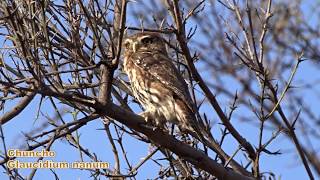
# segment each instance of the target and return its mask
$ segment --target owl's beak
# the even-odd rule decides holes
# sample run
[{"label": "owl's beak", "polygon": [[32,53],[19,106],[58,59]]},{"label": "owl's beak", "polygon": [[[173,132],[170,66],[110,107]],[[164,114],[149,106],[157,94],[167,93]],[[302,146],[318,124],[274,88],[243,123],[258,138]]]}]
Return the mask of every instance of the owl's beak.
[{"label": "owl's beak", "polygon": [[132,45],[133,52],[136,52],[138,47],[138,43],[137,42],[133,42]]}]

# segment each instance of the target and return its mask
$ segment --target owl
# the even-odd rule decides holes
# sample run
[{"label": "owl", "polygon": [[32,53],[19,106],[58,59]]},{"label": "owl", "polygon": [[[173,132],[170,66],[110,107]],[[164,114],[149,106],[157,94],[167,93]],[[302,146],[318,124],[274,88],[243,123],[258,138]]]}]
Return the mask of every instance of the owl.
[{"label": "owl", "polygon": [[196,122],[195,111],[187,85],[180,73],[173,63],[173,60],[168,55],[166,48],[165,41],[158,33],[142,32],[133,35],[125,39],[124,44],[125,51],[124,54],[124,70],[130,81],[133,94],[136,99],[143,107],[145,111],[141,115],[148,121],[153,120],[156,125],[163,125],[163,123],[170,122],[178,125],[183,130],[194,130],[193,126]]}]

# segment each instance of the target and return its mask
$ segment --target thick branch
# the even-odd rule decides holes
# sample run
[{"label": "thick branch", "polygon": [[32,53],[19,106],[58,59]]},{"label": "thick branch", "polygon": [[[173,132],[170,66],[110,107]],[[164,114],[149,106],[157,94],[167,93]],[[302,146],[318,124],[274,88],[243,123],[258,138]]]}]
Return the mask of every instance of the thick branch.
[{"label": "thick branch", "polygon": [[212,159],[204,153],[176,139],[172,136],[166,133],[159,129],[156,129],[144,126],[145,124],[144,118],[122,108],[112,103],[104,105],[97,101],[89,97],[85,96],[80,97],[74,94],[62,93],[57,93],[47,88],[39,91],[38,89],[33,90],[29,89],[31,91],[35,91],[45,96],[52,96],[58,98],[62,98],[67,101],[80,103],[89,107],[94,108],[101,117],[106,116],[114,119],[127,126],[127,127],[144,134],[155,144],[167,149],[176,154],[180,157],[186,160],[198,168],[202,169],[207,172],[213,175],[219,179],[230,180],[238,179],[241,180],[248,180],[253,178],[245,176],[223,167],[223,166]]},{"label": "thick branch", "polygon": [[190,146],[178,140],[159,129],[153,130],[152,128],[143,126],[145,122],[143,118],[137,115],[123,109],[113,104],[109,104],[108,107],[97,105],[96,104],[94,108],[103,114],[115,119],[120,122],[129,127],[146,135],[151,141],[160,146],[164,148],[168,149],[197,167],[204,170],[220,179],[229,180],[240,179],[252,179],[252,178],[244,176],[228,169],[219,164],[202,152],[193,148]]},{"label": "thick branch", "polygon": [[36,92],[28,92],[21,100],[16,106],[9,111],[4,114],[4,115],[0,117],[0,123],[3,124],[7,123],[9,121],[13,118],[15,117],[22,112],[25,107],[29,104],[36,94]]},{"label": "thick branch", "polygon": [[[126,19],[126,4],[127,4],[126,0],[121,0],[117,2],[122,4],[120,5],[122,6],[115,6],[116,10],[116,12],[122,12],[119,14],[115,13],[115,17],[114,24],[120,26],[115,26],[114,28],[114,32],[113,41],[117,40],[117,44],[114,43],[112,44],[117,46],[116,50],[117,50],[116,56],[111,58],[115,60],[111,63],[107,61],[108,64],[105,63],[101,65],[100,70],[101,74],[101,78],[100,82],[101,84],[99,90],[99,101],[104,104],[108,102],[110,100],[111,94],[113,76],[114,72],[118,65],[121,53],[121,44],[124,32],[124,30]],[[111,51],[113,52],[115,48],[111,46]]]}]

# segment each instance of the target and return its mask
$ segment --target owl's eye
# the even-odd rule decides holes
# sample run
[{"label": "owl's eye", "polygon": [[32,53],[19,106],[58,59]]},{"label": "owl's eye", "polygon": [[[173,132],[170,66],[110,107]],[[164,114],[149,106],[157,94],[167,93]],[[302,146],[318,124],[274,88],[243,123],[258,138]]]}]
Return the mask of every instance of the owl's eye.
[{"label": "owl's eye", "polygon": [[126,41],[124,44],[125,48],[128,48],[126,49],[130,48],[130,42]]},{"label": "owl's eye", "polygon": [[140,41],[144,44],[148,44],[153,43],[154,39],[153,37],[146,37],[144,38]]}]

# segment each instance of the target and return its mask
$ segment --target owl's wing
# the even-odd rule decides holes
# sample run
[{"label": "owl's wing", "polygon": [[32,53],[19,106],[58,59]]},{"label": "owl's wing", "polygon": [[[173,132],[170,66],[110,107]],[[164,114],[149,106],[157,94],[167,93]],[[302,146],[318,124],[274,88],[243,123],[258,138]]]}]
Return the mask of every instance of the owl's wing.
[{"label": "owl's wing", "polygon": [[138,67],[149,73],[148,74],[152,77],[149,77],[159,81],[166,87],[173,91],[178,98],[182,99],[189,108],[194,112],[195,108],[192,104],[192,101],[189,93],[188,88],[183,78],[176,67],[174,65],[171,59],[170,59],[165,55],[159,54],[161,53],[143,52],[145,53],[135,53],[130,57],[134,59],[133,63]]}]

